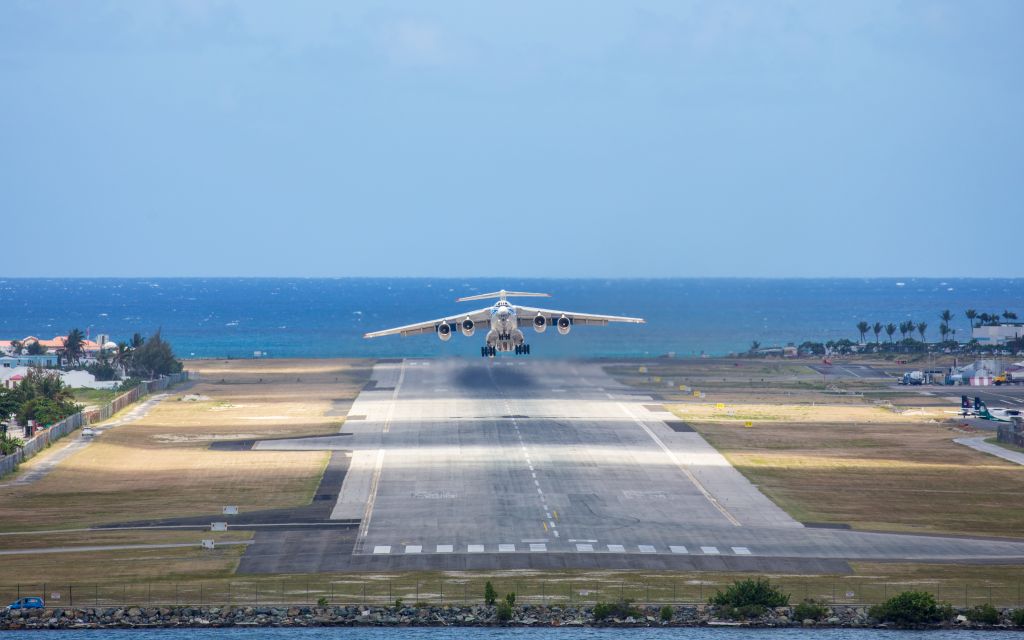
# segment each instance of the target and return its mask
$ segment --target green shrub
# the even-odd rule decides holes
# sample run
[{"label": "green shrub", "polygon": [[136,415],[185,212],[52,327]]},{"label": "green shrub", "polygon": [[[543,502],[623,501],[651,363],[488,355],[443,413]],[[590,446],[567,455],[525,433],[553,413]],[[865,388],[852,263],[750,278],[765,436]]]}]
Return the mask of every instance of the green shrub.
[{"label": "green shrub", "polygon": [[998,624],[1000,616],[999,613],[989,602],[975,607],[965,612],[966,617],[972,622],[978,622],[988,624]]},{"label": "green shrub", "polygon": [[641,613],[636,607],[632,606],[632,601],[627,599],[616,603],[597,603],[593,609],[593,614],[596,620],[603,620],[609,618],[613,618],[624,619],[630,617],[637,618],[641,617]]},{"label": "green shrub", "polygon": [[505,602],[511,607],[515,607],[516,597],[516,593],[507,593],[505,597]]},{"label": "green shrub", "polygon": [[948,617],[949,611],[948,607],[940,607],[930,592],[908,591],[900,593],[883,603],[870,608],[868,613],[871,617],[883,622],[891,622],[903,625],[908,624],[915,624],[940,621]]},{"label": "green shrub", "polygon": [[403,606],[403,599],[401,598],[396,598],[395,602],[394,603],[394,608],[397,609],[401,609]]},{"label": "green shrub", "polygon": [[743,620],[756,619],[762,616],[767,610],[765,606],[756,604],[751,604],[738,607],[722,606],[718,609],[718,614],[723,617],[735,620]]},{"label": "green shrub", "polygon": [[1024,627],[1024,609],[1015,609],[1011,615],[1011,621],[1014,626]]},{"label": "green shrub", "polygon": [[817,620],[824,618],[827,614],[827,608],[824,604],[817,602],[812,599],[807,599],[794,606],[793,617],[794,620],[801,621],[806,619]]},{"label": "green shrub", "polygon": [[510,620],[512,617],[513,610],[512,605],[505,601],[498,604],[496,609],[497,619],[504,622]]},{"label": "green shrub", "polygon": [[427,608],[429,607],[429,603],[421,600],[414,603],[414,608],[419,609]]},{"label": "green shrub", "polygon": [[487,606],[492,606],[495,604],[497,597],[497,593],[493,585],[490,581],[487,581],[485,585],[484,594],[484,601]]},{"label": "green shrub", "polygon": [[673,619],[674,612],[673,608],[668,605],[664,605],[660,610],[659,617],[662,622],[669,622]]},{"label": "green shrub", "polygon": [[327,607],[329,603],[327,598],[322,596],[317,600],[317,606],[320,607]]},{"label": "green shrub", "polygon": [[709,599],[710,604],[738,609],[754,605],[762,607],[771,607],[788,606],[790,595],[783,593],[766,579],[759,578],[736,581],[724,591],[719,591]]}]

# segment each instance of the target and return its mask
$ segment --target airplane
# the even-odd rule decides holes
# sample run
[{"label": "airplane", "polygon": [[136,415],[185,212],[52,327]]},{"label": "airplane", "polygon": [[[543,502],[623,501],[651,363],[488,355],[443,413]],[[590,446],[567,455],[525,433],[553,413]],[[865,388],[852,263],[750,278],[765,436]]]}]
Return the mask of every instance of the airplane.
[{"label": "airplane", "polygon": [[529,355],[531,350],[520,327],[532,326],[537,333],[542,333],[550,326],[554,326],[560,335],[567,335],[575,325],[606,326],[609,322],[646,323],[643,318],[591,314],[530,307],[512,304],[506,299],[510,297],[550,297],[549,294],[500,290],[500,291],[458,298],[456,302],[498,298],[497,303],[485,308],[428,321],[364,334],[366,339],[392,335],[406,336],[433,333],[442,341],[448,341],[457,329],[467,338],[473,335],[478,326],[486,327],[485,345],[481,347],[481,356],[494,358],[498,352],[513,352],[517,355]]},{"label": "airplane", "polygon": [[983,400],[976,399],[976,416],[986,420],[1001,422],[1011,422],[1014,417],[1022,417],[1024,414],[1021,410],[1004,408],[988,408]]},{"label": "airplane", "polygon": [[988,408],[983,400],[976,396],[974,398],[973,407],[966,395],[961,395],[961,412],[946,412],[949,413],[957,413],[963,417],[974,417],[986,420],[1001,422],[1011,422],[1013,417],[1017,417],[1024,416],[1024,412],[1016,409],[998,408]]}]

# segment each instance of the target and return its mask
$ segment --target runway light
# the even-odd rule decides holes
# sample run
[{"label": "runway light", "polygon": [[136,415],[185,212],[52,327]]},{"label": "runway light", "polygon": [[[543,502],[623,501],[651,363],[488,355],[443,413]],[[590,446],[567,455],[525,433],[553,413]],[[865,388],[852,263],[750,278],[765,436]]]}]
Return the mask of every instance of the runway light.
[{"label": "runway light", "polygon": [[748,421],[744,423],[744,426],[747,428],[751,428],[753,425],[754,424],[750,421]]},{"label": "runway light", "polygon": [[725,409],[725,404],[723,403],[716,403],[715,408],[718,409]]}]

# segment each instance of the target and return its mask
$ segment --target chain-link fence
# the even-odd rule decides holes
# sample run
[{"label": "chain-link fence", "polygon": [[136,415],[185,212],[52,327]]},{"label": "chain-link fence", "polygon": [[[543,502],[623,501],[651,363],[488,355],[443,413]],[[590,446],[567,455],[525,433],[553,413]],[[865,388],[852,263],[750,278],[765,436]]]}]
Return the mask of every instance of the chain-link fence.
[{"label": "chain-link fence", "polygon": [[[463,579],[373,579],[257,580],[96,584],[73,584],[49,583],[0,585],[0,605],[24,596],[43,596],[49,606],[88,607],[205,606],[243,605],[250,606],[300,606],[321,603],[332,605],[393,605],[399,600],[408,605],[473,605],[482,603],[486,581],[491,581],[500,599],[508,593],[516,594],[516,603],[555,606],[586,606],[601,602],[631,601],[640,604],[701,604],[733,581],[681,580],[658,579],[645,582],[496,578],[474,578]],[[949,580],[938,582],[883,582],[851,577],[834,579],[798,578],[771,581],[790,596],[792,604],[810,598],[826,604],[867,605],[882,602],[901,591],[929,591],[940,601],[964,608],[986,603],[999,607],[1024,607],[1024,582],[1011,583],[957,582]]]}]

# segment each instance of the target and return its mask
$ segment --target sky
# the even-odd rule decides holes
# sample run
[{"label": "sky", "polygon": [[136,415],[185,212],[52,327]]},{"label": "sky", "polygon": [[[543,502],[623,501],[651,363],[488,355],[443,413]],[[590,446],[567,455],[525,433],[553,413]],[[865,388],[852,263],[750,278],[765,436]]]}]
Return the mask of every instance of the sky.
[{"label": "sky", "polygon": [[[7,0],[0,3],[0,227],[4,276],[322,276],[725,277],[1022,276],[1024,262],[1006,259],[1000,230],[1019,232],[1024,209],[1024,1],[856,1],[481,2],[43,1]],[[989,232],[994,251],[978,250]]]}]

